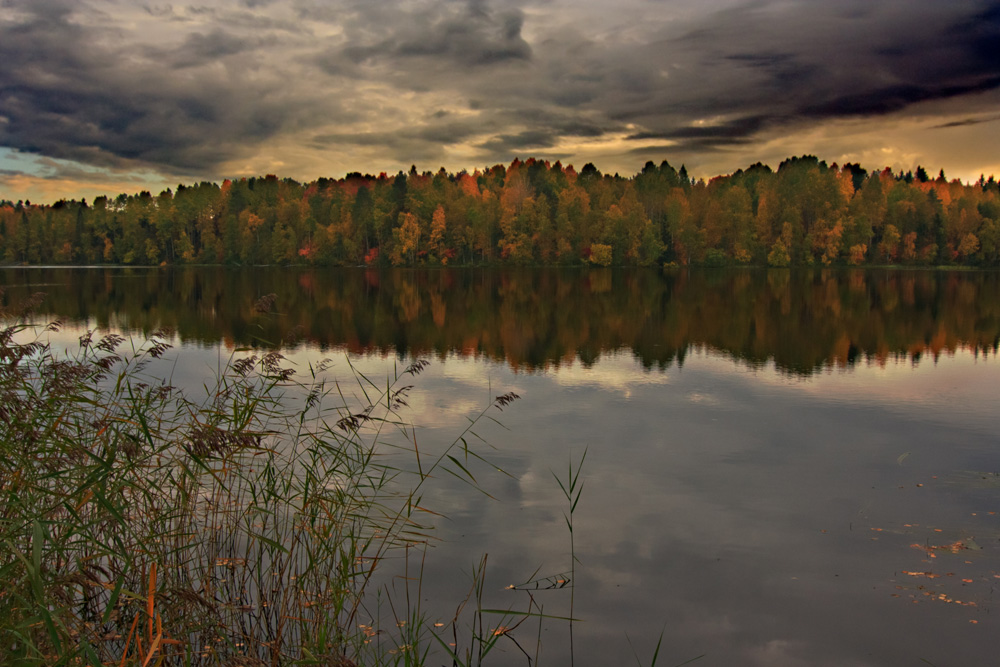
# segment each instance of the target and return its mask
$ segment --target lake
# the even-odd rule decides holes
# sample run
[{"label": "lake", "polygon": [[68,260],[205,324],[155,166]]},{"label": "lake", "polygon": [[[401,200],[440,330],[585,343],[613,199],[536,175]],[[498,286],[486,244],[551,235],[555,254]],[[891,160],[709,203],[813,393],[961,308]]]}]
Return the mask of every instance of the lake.
[{"label": "lake", "polygon": [[[428,452],[452,440],[472,417],[505,391],[521,397],[476,429],[494,448],[482,451],[507,474],[474,469],[487,496],[445,476],[427,492],[425,502],[445,513],[424,563],[423,605],[430,618],[448,621],[470,586],[472,569],[488,554],[484,605],[526,610],[529,594],[551,616],[568,616],[573,584],[575,662],[596,665],[650,661],[662,632],[658,664],[673,666],[699,656],[698,665],[975,665],[995,663],[1000,619],[995,591],[1000,585],[1000,364],[1000,273],[884,270],[482,270],[248,269],[0,268],[5,303],[45,291],[41,320],[56,316],[66,324],[52,342],[69,346],[85,329],[122,332],[140,339],[161,326],[172,328],[174,346],[161,368],[179,386],[196,388],[211,378],[234,349],[287,341],[284,354],[303,372],[326,357],[348,385],[356,372],[382,379],[420,357],[432,363],[414,379],[407,415]],[[570,640],[567,621],[529,619],[510,636],[541,664],[569,664]],[[573,515],[576,580],[567,582],[572,556],[560,483],[585,454],[580,500]],[[487,664],[527,665],[525,652],[503,636]],[[274,311],[262,318],[252,305],[274,293]],[[522,582],[551,575],[560,584],[523,587]]]}]

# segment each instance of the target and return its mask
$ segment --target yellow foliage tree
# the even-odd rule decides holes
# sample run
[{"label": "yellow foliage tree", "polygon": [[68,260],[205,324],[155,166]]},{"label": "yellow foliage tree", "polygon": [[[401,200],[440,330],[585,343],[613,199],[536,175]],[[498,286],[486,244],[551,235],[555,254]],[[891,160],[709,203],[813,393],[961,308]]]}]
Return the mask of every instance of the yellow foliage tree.
[{"label": "yellow foliage tree", "polygon": [[428,244],[428,250],[441,261],[442,265],[447,263],[447,258],[444,254],[445,247],[444,243],[444,239],[446,228],[446,221],[445,212],[443,206],[439,204],[433,213]]},{"label": "yellow foliage tree", "polygon": [[848,262],[851,265],[858,265],[864,262],[864,258],[867,251],[867,244],[857,244],[850,246]]},{"label": "yellow foliage tree", "polygon": [[898,228],[892,224],[887,224],[883,232],[883,236],[882,240],[879,244],[879,250],[884,257],[892,261],[897,258],[899,251],[899,245],[902,238]]},{"label": "yellow foliage tree", "polygon": [[833,228],[827,231],[825,235],[821,260],[824,265],[829,265],[835,261],[839,257],[843,232],[843,226],[841,222],[837,221]]},{"label": "yellow foliage tree", "polygon": [[978,237],[973,233],[969,231],[962,239],[959,246],[958,251],[962,258],[966,259],[974,255],[978,251],[980,244]]},{"label": "yellow foliage tree", "polygon": [[591,244],[591,252],[589,260],[591,263],[600,266],[609,266],[612,262],[612,246],[605,244]]},{"label": "yellow foliage tree", "polygon": [[785,267],[789,266],[791,259],[787,247],[782,239],[780,238],[774,242],[768,257],[768,265],[774,267]]},{"label": "yellow foliage tree", "polygon": [[420,229],[416,216],[408,212],[404,212],[399,215],[400,225],[393,229],[394,246],[390,254],[390,261],[396,266],[414,262],[419,241]]},{"label": "yellow foliage tree", "polygon": [[917,232],[910,232],[903,236],[903,242],[902,259],[909,261],[915,260],[917,256],[916,247]]}]

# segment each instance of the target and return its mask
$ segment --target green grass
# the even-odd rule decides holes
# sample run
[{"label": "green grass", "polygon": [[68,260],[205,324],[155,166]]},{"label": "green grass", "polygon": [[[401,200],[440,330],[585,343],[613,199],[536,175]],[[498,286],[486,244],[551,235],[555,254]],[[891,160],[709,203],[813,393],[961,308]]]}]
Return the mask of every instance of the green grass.
[{"label": "green grass", "polygon": [[[486,558],[473,575],[471,645],[459,649],[458,638],[470,636],[462,605],[450,623],[438,628],[424,620],[419,603],[422,565],[437,510],[422,503],[424,488],[446,473],[481,489],[469,469],[484,456],[473,447],[476,424],[518,397],[512,393],[498,396],[473,418],[464,431],[431,458],[422,455],[403,417],[411,381],[427,364],[419,360],[378,383],[357,372],[343,384],[329,379],[322,363],[298,377],[279,352],[238,351],[211,385],[194,397],[151,375],[150,364],[169,351],[169,332],[157,332],[139,345],[116,335],[84,335],[76,352],[58,355],[45,340],[60,325],[31,325],[34,302],[0,314],[0,579],[0,665],[423,665],[432,653],[458,664],[481,663],[497,641],[511,639],[512,620],[544,617],[531,600],[526,612],[481,609]],[[407,586],[403,599],[392,595],[379,576],[386,562],[405,563]],[[410,442],[409,465],[398,465],[401,442]],[[499,619],[492,627],[482,621],[491,614]],[[381,627],[385,617],[394,618],[393,628]]]}]

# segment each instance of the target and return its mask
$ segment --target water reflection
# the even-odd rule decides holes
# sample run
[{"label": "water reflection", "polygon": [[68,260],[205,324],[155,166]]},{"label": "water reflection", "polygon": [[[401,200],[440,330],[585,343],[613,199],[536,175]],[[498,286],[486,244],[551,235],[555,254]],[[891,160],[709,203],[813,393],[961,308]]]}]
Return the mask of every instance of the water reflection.
[{"label": "water reflection", "polygon": [[[1000,367],[966,352],[940,358],[939,364],[862,366],[849,373],[822,373],[805,380],[777,373],[774,368],[740,370],[716,353],[692,353],[683,368],[655,374],[653,382],[628,354],[601,358],[591,370],[599,377],[616,377],[617,384],[566,380],[563,373],[519,374],[493,367],[491,383],[519,392],[527,399],[503,417],[510,434],[498,434],[500,460],[517,481],[496,480],[489,489],[503,501],[442,494],[452,508],[429,572],[435,582],[457,594],[475,553],[490,553],[493,607],[516,603],[515,595],[501,589],[540,568],[540,574],[562,571],[570,558],[561,497],[552,476],[588,448],[585,490],[575,518],[578,565],[577,614],[586,620],[577,633],[577,654],[594,658],[585,664],[618,664],[629,651],[623,635],[644,641],[647,661],[661,629],[669,665],[705,653],[707,664],[772,665],[865,665],[987,663],[996,627],[993,589],[1000,573],[1000,524],[996,477],[972,482],[969,471],[995,470],[1000,419],[993,408]],[[485,380],[454,384],[432,373],[424,390],[437,395],[476,395]],[[552,664],[564,664],[567,637],[557,623],[546,628],[543,655]],[[567,598],[553,591],[537,594],[551,614],[567,613]],[[941,378],[963,377],[966,383],[939,400]],[[961,542],[975,547],[927,551],[912,545],[948,546]],[[444,432],[427,428],[426,440]],[[523,664],[512,650],[509,664]],[[935,579],[910,573],[935,572]]]},{"label": "water reflection", "polygon": [[[997,476],[1000,298],[997,273],[724,271],[720,272],[412,271],[18,270],[0,272],[11,299],[40,288],[51,313],[89,325],[150,331],[165,324],[176,328],[185,349],[166,361],[178,384],[193,386],[226,355],[219,342],[232,346],[298,336],[305,340],[287,352],[298,368],[346,348],[358,370],[375,379],[387,374],[385,354],[439,357],[417,380],[409,399],[422,450],[429,456],[498,392],[514,391],[525,398],[500,416],[505,429],[485,423],[480,434],[498,448],[489,455],[510,476],[481,477],[495,500],[448,479],[427,487],[424,503],[447,512],[425,566],[425,611],[446,623],[469,587],[467,574],[484,553],[490,554],[485,606],[525,608],[523,593],[504,589],[532,576],[566,571],[570,558],[562,495],[552,475],[587,450],[584,493],[574,521],[578,560],[576,654],[584,665],[630,662],[628,633],[646,664],[662,630],[661,664],[676,664],[705,653],[700,665],[832,665],[991,664],[995,659],[995,587],[1000,578],[1000,480]],[[564,622],[542,623],[541,664],[568,664],[568,638]],[[567,591],[535,592],[548,615],[568,614]],[[525,665],[523,654],[504,642],[489,665]],[[279,313],[262,318],[252,311],[255,299],[275,292]],[[532,646],[537,625],[518,636]],[[343,361],[333,371],[349,374]]]},{"label": "water reflection", "polygon": [[[850,367],[863,360],[883,365],[890,359],[932,357],[961,348],[995,353],[1000,342],[1000,278],[991,272],[825,270],[792,272],[786,270],[686,271],[665,274],[651,270],[411,270],[175,269],[7,269],[0,272],[10,300],[36,290],[49,293],[44,306],[60,317],[149,332],[164,325],[176,329],[183,340],[212,345],[223,339],[230,346],[303,339],[321,348],[344,348],[353,353],[369,353],[483,357],[530,370],[561,366],[576,359],[589,366],[602,354],[621,349],[630,350],[645,368],[666,368],[683,362],[692,348],[707,348],[756,367],[772,361],[783,372],[807,375],[828,367]],[[259,297],[275,293],[278,315],[262,320],[252,306]]]}]

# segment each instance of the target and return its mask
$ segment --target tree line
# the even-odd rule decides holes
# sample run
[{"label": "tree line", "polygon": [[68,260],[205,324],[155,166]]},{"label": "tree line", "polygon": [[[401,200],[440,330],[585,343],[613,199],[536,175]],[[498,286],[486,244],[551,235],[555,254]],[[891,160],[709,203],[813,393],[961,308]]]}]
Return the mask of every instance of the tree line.
[{"label": "tree line", "polygon": [[453,174],[446,171],[347,176],[304,183],[274,175],[176,187],[154,196],[149,192],[43,205],[0,201],[0,261],[10,264],[232,264],[236,265],[295,264],[324,266],[559,265],[641,266],[668,264],[720,266],[725,265],[1000,265],[1000,187],[993,177],[970,184],[947,180],[942,170],[934,179],[920,166],[915,172],[869,171],[856,164],[830,165],[812,155],[785,159],[776,170],[760,163],[708,181],[690,179],[685,168],[649,162],[635,176],[606,175],[589,163],[578,172],[571,166],[534,159]]}]

